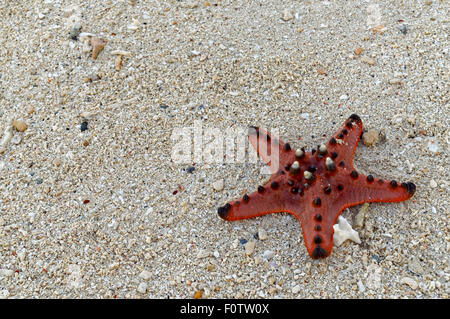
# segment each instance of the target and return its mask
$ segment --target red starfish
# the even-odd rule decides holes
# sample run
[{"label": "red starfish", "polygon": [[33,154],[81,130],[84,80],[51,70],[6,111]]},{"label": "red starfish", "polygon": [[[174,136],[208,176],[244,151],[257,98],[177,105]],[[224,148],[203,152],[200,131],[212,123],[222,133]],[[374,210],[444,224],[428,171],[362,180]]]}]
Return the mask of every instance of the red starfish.
[{"label": "red starfish", "polygon": [[272,175],[265,186],[259,186],[257,191],[249,195],[245,194],[241,200],[229,203],[218,209],[219,216],[226,220],[231,221],[255,217],[272,213],[287,212],[294,215],[301,223],[305,245],[310,256],[315,259],[329,257],[333,244],[333,226],[341,212],[348,207],[368,202],[397,202],[409,199],[414,194],[416,187],[412,182],[398,184],[395,180],[388,182],[381,179],[376,179],[371,175],[364,176],[355,170],[352,162],[355,150],[362,133],[362,121],[358,115],[353,114],[333,136],[327,143],[319,146],[307,154],[304,149],[292,150],[289,144],[273,138],[264,130],[252,127],[249,131],[249,141],[266,163],[271,164],[272,157],[266,153],[272,146],[277,148],[279,155],[279,169],[272,165],[270,167]]}]

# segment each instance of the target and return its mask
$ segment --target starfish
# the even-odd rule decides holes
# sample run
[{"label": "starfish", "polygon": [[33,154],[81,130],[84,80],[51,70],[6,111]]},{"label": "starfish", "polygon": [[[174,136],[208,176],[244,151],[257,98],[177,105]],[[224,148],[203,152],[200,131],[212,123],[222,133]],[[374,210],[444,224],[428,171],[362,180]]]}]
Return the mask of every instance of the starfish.
[{"label": "starfish", "polygon": [[[259,155],[269,167],[271,171],[271,176],[268,182],[263,186],[258,186],[257,191],[253,193],[244,195],[242,199],[228,203],[218,209],[218,215],[225,220],[232,221],[250,218],[272,213],[286,212],[294,215],[301,224],[305,244],[309,255],[314,259],[324,258],[330,255],[333,247],[333,226],[343,210],[348,207],[368,202],[397,202],[404,201],[412,197],[416,188],[413,183],[399,183],[395,180],[387,181],[375,178],[371,175],[366,176],[356,171],[353,166],[353,159],[355,150],[362,133],[362,121],[358,115],[353,114],[346,120],[342,126],[328,141],[307,153],[304,148],[293,150],[289,144],[275,138],[262,129],[255,127],[249,129],[249,141]],[[267,154],[270,149],[278,151],[278,157],[279,165],[273,165],[273,158]]]}]

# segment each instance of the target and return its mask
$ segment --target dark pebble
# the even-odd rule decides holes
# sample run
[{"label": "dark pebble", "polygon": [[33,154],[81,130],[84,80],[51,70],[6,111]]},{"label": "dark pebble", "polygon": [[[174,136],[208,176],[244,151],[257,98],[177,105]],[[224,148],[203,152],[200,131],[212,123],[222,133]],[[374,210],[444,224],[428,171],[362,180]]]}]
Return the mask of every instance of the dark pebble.
[{"label": "dark pebble", "polygon": [[87,130],[88,128],[88,123],[89,122],[85,121],[83,122],[82,122],[80,127],[81,131],[82,132]]},{"label": "dark pebble", "polygon": [[196,168],[192,166],[186,169],[187,172],[192,174],[195,169]]},{"label": "dark pebble", "polygon": [[161,109],[167,109],[168,107],[168,105],[162,104],[160,106]]},{"label": "dark pebble", "polygon": [[239,242],[241,245],[245,245],[247,242],[247,240],[243,238],[239,240]]},{"label": "dark pebble", "polygon": [[43,183],[43,179],[42,178],[38,178],[35,180],[36,184],[42,184]]},{"label": "dark pebble", "polygon": [[399,28],[399,29],[401,32],[401,33],[405,35],[407,32],[407,28],[405,24],[402,24]]}]

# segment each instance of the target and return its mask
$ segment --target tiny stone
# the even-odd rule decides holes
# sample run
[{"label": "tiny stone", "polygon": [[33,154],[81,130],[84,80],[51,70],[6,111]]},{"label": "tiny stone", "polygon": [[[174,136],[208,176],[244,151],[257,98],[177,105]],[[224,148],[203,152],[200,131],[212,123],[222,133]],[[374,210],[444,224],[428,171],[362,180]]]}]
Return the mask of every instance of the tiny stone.
[{"label": "tiny stone", "polygon": [[402,24],[399,28],[399,29],[401,32],[401,33],[405,35],[407,32],[407,28],[405,24]]},{"label": "tiny stone", "polygon": [[435,155],[439,153],[440,153],[440,147],[439,145],[435,143],[429,142],[427,146],[429,151],[435,154]]},{"label": "tiny stone", "polygon": [[379,134],[378,130],[372,129],[371,129],[364,133],[362,137],[364,145],[369,147],[372,146],[378,142],[379,138]]},{"label": "tiny stone", "polygon": [[219,258],[220,256],[219,252],[217,250],[213,252],[213,256],[216,258]]},{"label": "tiny stone", "polygon": [[247,243],[247,240],[243,238],[242,237],[239,241],[239,244],[244,245]]},{"label": "tiny stone", "polygon": [[409,261],[408,266],[408,270],[415,274],[420,275],[422,275],[425,271],[417,257],[415,257]]},{"label": "tiny stone", "polygon": [[147,280],[151,279],[152,273],[150,271],[144,270],[139,274],[139,276],[140,278],[146,280]]},{"label": "tiny stone", "polygon": [[27,115],[28,113],[29,115],[33,113],[34,113],[34,107],[32,105],[28,105],[26,108]]},{"label": "tiny stone", "polygon": [[438,186],[437,182],[433,179],[431,179],[429,184],[431,188],[436,188]]},{"label": "tiny stone", "polygon": [[244,247],[245,247],[245,251],[246,255],[251,255],[254,251],[256,243],[254,241],[250,241],[246,243]]},{"label": "tiny stone", "polygon": [[78,35],[81,33],[82,25],[81,26],[80,22],[76,22],[72,27],[69,33],[69,38],[73,40],[77,40],[78,39]]},{"label": "tiny stone", "polygon": [[43,179],[42,178],[37,178],[35,181],[37,185],[38,183],[38,185],[43,183]]},{"label": "tiny stone", "polygon": [[195,169],[195,167],[191,166],[186,169],[187,172],[192,174]]},{"label": "tiny stone", "polygon": [[147,287],[148,287],[147,283],[142,282],[142,283],[139,284],[137,290],[138,292],[143,294],[147,292]]},{"label": "tiny stone", "polygon": [[202,249],[198,252],[197,257],[198,258],[200,259],[208,257],[211,254],[207,251]]},{"label": "tiny stone", "polygon": [[86,131],[88,128],[88,123],[87,121],[83,121],[80,126],[80,128],[81,132]]},{"label": "tiny stone", "polygon": [[269,260],[274,256],[274,252],[270,250],[265,250],[267,251],[264,251],[263,257],[268,260]]},{"label": "tiny stone", "polygon": [[361,53],[363,49],[361,47],[357,47],[359,48],[355,49],[354,53],[359,56]]},{"label": "tiny stone", "polygon": [[292,293],[294,294],[298,294],[300,292],[301,288],[301,287],[300,285],[296,285],[296,286],[292,288]]},{"label": "tiny stone", "polygon": [[397,78],[391,78],[389,81],[390,84],[394,84],[398,85],[402,84],[402,83],[401,79]]},{"label": "tiny stone", "polygon": [[369,57],[365,56],[364,56],[362,57],[361,58],[361,62],[363,62],[370,65],[375,65],[375,60]]},{"label": "tiny stone", "polygon": [[260,228],[258,230],[258,237],[260,240],[264,240],[267,239],[267,233],[264,229]]},{"label": "tiny stone", "polygon": [[284,9],[283,12],[282,18],[284,21],[288,21],[293,19],[294,17],[292,13],[289,9]]},{"label": "tiny stone", "polygon": [[417,289],[418,285],[416,281],[414,279],[407,277],[405,277],[401,279],[401,284],[406,284],[411,287],[410,288],[414,290]]},{"label": "tiny stone", "polygon": [[199,290],[195,292],[193,297],[195,298],[193,299],[200,299],[202,296],[202,291]]},{"label": "tiny stone", "polygon": [[344,94],[340,96],[340,100],[343,101],[347,100],[348,99],[348,95]]},{"label": "tiny stone", "polygon": [[19,132],[23,132],[27,129],[27,125],[22,121],[18,120],[13,120],[12,122],[12,126]]},{"label": "tiny stone", "polygon": [[218,179],[220,180],[215,181],[212,185],[215,190],[218,191],[222,191],[224,187],[224,183],[223,179]]}]

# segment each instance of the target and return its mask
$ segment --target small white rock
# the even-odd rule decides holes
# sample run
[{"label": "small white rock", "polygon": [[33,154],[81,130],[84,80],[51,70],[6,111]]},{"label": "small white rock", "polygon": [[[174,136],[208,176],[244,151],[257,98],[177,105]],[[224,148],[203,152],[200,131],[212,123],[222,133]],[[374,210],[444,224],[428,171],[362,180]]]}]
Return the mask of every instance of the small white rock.
[{"label": "small white rock", "polygon": [[139,284],[137,288],[137,290],[138,292],[143,294],[147,292],[148,285],[146,285],[148,284],[143,282]]},{"label": "small white rock", "polygon": [[200,259],[208,257],[210,254],[209,252],[203,249],[202,249],[198,252],[197,257],[198,258]]},{"label": "small white rock", "polygon": [[244,245],[246,255],[251,255],[254,251],[256,243],[253,241],[248,241],[245,245],[245,247]]},{"label": "small white rock", "polygon": [[273,258],[274,254],[274,252],[270,250],[265,250],[267,251],[264,251],[263,257],[268,260],[271,260],[269,259]]},{"label": "small white rock", "polygon": [[361,243],[358,233],[354,230],[353,230],[351,226],[347,221],[346,219],[339,215],[338,220],[338,224],[333,225],[334,231],[333,238],[333,242],[335,246],[339,246],[348,239],[353,241],[359,244]]},{"label": "small white rock", "polygon": [[284,21],[288,21],[293,19],[294,17],[292,13],[289,9],[284,9],[283,12],[282,18]]},{"label": "small white rock", "polygon": [[224,187],[224,183],[223,179],[218,179],[220,180],[215,181],[212,185],[215,190],[218,191],[222,191]]},{"label": "small white rock", "polygon": [[406,284],[411,287],[410,288],[414,290],[417,289],[418,285],[416,281],[414,279],[407,277],[405,277],[401,279],[401,284]]},{"label": "small white rock", "polygon": [[259,228],[258,231],[258,238],[261,240],[266,240],[268,236],[267,237],[267,233],[263,228]]},{"label": "small white rock", "polygon": [[296,285],[296,286],[292,288],[292,293],[294,294],[298,294],[300,292],[301,288],[301,287],[300,285]]},{"label": "small white rock", "polygon": [[213,252],[213,255],[215,258],[219,258],[220,256],[219,252],[216,250]]},{"label": "small white rock", "polygon": [[437,182],[433,179],[431,179],[429,184],[431,188],[436,188],[438,186]]},{"label": "small white rock", "polygon": [[348,99],[348,95],[344,94],[340,96],[340,100],[343,101],[347,100]]},{"label": "small white rock", "polygon": [[427,145],[429,151],[435,154],[440,153],[440,148],[439,144],[435,143],[429,142]]},{"label": "small white rock", "polygon": [[151,279],[152,273],[150,271],[144,270],[139,274],[139,276],[140,278],[146,280],[147,280]]}]

